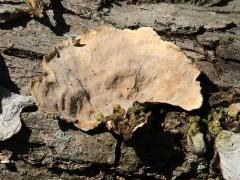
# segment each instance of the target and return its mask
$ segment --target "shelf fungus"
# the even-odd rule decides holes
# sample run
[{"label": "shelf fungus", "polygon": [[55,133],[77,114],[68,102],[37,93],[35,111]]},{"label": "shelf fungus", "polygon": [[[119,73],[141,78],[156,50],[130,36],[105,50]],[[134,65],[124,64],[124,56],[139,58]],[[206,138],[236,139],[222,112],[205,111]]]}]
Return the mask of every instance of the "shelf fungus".
[{"label": "shelf fungus", "polygon": [[189,111],[194,109],[198,109],[202,104],[202,99],[200,83],[195,79],[199,76],[200,72],[176,45],[170,42],[163,41],[152,28],[145,27],[134,30],[125,29],[121,30],[109,27],[102,27],[88,31],[77,37],[74,41],[69,40],[56,47],[51,53],[45,56],[42,64],[43,68],[43,72],[40,78],[33,83],[32,88],[32,94],[36,97],[38,105],[42,111],[58,113],[62,118],[69,122],[73,122],[77,127],[83,130],[89,130],[97,127],[99,123],[97,117],[101,116],[108,117],[112,112],[113,106],[118,104],[125,110],[132,106],[133,102],[139,102],[166,103],[177,106]]},{"label": "shelf fungus", "polygon": [[215,141],[215,146],[220,158],[220,164],[222,172],[224,179],[229,180],[236,180],[240,179],[240,170],[239,172],[240,166],[240,134],[234,133],[230,131],[223,130],[223,131],[219,133]]},{"label": "shelf fungus", "polygon": [[24,96],[11,92],[8,90],[4,88],[0,87],[0,141],[3,141],[9,138],[13,135],[17,133],[18,133],[21,128],[20,114],[23,108],[34,104],[34,98],[30,96]]}]

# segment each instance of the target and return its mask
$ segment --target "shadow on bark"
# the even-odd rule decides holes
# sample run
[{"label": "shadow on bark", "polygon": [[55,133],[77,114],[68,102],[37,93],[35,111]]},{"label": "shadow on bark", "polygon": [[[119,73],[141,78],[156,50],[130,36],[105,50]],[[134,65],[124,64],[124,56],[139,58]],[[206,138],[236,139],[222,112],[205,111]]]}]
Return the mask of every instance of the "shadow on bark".
[{"label": "shadow on bark", "polygon": [[63,19],[63,14],[65,11],[65,9],[62,4],[61,1],[51,0],[51,5],[53,8],[53,14],[54,14],[53,18],[56,22],[56,24],[55,26],[51,23],[49,18],[45,12],[44,13],[44,17],[41,19],[37,19],[40,23],[50,28],[53,33],[58,36],[61,36],[70,31],[70,25],[66,24],[64,17]]},{"label": "shadow on bark", "polygon": [[[43,18],[39,18],[35,17],[34,19],[44,25],[51,29],[51,30],[55,35],[60,36],[70,31],[70,25],[66,24],[65,20],[63,17],[63,13],[67,10],[62,6],[61,1],[62,0],[51,0],[51,6],[53,9],[53,18],[55,21],[56,25],[54,25],[51,23],[49,18],[47,14],[44,11],[44,16]],[[23,12],[16,15],[16,17],[10,21],[8,21],[5,23],[0,24],[0,29],[9,30],[21,26],[25,28],[27,26],[28,22],[32,20],[32,19],[29,14]]]},{"label": "shadow on bark", "polygon": [[123,0],[102,0],[100,5],[98,9],[98,11],[100,11],[104,8],[112,8],[114,5],[122,7],[120,6],[122,6],[121,2],[122,4]]},{"label": "shadow on bark", "polygon": [[[19,94],[19,89],[15,83],[11,80],[9,72],[3,57],[0,53],[0,78],[1,76],[0,81],[0,86],[8,89],[15,93]],[[0,98],[0,114],[2,111],[2,103]]]},{"label": "shadow on bark", "polygon": [[15,18],[4,23],[0,23],[0,29],[7,30],[12,30],[14,28],[21,26],[25,28],[27,25],[27,24],[31,19],[31,18],[28,14],[24,13],[19,13]]},{"label": "shadow on bark", "polygon": [[19,88],[17,86],[11,79],[8,69],[3,56],[0,53],[0,78],[1,76],[0,81],[0,86],[1,86],[8,89],[13,92],[19,94],[20,92],[19,93]]},{"label": "shadow on bark", "polygon": [[166,177],[172,177],[172,174],[174,170],[175,169],[184,162],[185,157],[184,153],[180,148],[176,148],[175,138],[174,135],[169,132],[160,131],[156,129],[150,128],[144,128],[140,131],[135,133],[132,138],[131,143],[131,147],[133,147],[135,151],[136,154],[143,164],[144,166],[148,167],[147,172],[155,172],[163,174]]},{"label": "shadow on bark", "polygon": [[[25,155],[29,153],[33,148],[37,148],[43,146],[42,144],[34,144],[29,142],[29,139],[31,135],[31,131],[22,120],[22,127],[20,131],[9,139],[2,142],[0,142],[0,152],[3,150],[7,150],[11,152],[12,152],[11,160],[16,161],[23,158],[24,156]],[[7,167],[9,171],[14,172],[18,171],[17,170],[15,163],[10,163],[5,167]]]}]

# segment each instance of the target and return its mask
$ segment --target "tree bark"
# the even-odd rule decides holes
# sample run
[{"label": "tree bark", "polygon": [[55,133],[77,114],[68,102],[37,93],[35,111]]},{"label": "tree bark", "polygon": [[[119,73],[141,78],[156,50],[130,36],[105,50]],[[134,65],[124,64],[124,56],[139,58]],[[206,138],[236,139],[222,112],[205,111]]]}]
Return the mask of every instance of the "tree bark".
[{"label": "tree bark", "polygon": [[[41,58],[50,51],[53,46],[86,30],[102,25],[113,26],[121,29],[126,28],[135,29],[146,26],[150,26],[159,34],[160,38],[171,41],[178,45],[203,73],[198,77],[202,87],[205,101],[203,107],[196,114],[206,115],[212,108],[226,106],[240,100],[240,0],[233,0],[228,2],[210,3],[200,6],[185,3],[181,4],[162,3],[152,4],[133,4],[129,5],[124,1],[89,1],[65,0],[59,1],[45,0],[45,13],[43,18],[32,17],[24,13],[6,13],[11,8],[27,8],[24,3],[14,0],[0,0],[0,85],[23,95],[31,95],[31,81],[41,73]],[[184,162],[184,153],[174,149],[169,143],[159,139],[165,138],[172,141],[176,140],[177,136],[162,134],[150,129],[143,133],[148,138],[136,137],[137,141],[131,147],[121,142],[121,138],[112,134],[101,127],[92,132],[86,133],[78,130],[71,125],[64,123],[52,115],[41,112],[34,107],[25,109],[21,116],[23,126],[21,131],[9,140],[0,143],[0,150],[6,149],[12,152],[12,164],[0,164],[0,179],[30,179],[34,178],[43,179],[114,179],[122,177],[129,178],[139,178],[150,177],[158,179],[174,177],[174,170]],[[154,157],[158,157],[159,150],[172,154],[171,158],[157,158],[155,163]],[[168,159],[173,160],[175,156],[177,160],[166,168]],[[187,132],[185,124],[183,129],[182,135]],[[154,171],[147,171],[150,166]],[[166,153],[159,154],[164,157]],[[183,136],[180,141],[185,141]],[[192,178],[198,175],[191,175]]]}]

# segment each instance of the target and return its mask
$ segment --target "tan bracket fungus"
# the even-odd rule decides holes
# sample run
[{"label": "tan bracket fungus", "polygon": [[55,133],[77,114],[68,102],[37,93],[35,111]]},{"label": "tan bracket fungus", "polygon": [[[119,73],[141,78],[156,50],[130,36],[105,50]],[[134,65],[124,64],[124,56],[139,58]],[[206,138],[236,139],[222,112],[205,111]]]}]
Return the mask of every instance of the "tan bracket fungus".
[{"label": "tan bracket fungus", "polygon": [[[79,36],[75,42],[67,41],[62,44],[59,53],[55,51],[46,56],[43,62],[43,73],[39,80],[33,83],[32,93],[36,98],[41,110],[49,112],[56,112],[60,114],[62,118],[75,123],[81,130],[88,130],[96,127],[100,123],[96,120],[99,113],[106,116],[112,113],[113,105],[118,104],[125,109],[131,107],[133,102],[156,102],[167,103],[175,106],[179,106],[188,111],[200,108],[202,104],[202,99],[200,83],[195,79],[199,76],[200,72],[176,45],[170,42],[163,41],[152,28],[145,27],[134,30],[125,29],[121,30],[109,27],[102,27],[92,30]],[[58,54],[58,58],[53,56]]]}]

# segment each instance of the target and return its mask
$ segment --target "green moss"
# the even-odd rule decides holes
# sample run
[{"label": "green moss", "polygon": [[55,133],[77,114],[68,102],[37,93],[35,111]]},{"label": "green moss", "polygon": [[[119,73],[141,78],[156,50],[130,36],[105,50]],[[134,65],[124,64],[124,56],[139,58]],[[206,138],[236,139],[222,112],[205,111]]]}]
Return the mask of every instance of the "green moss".
[{"label": "green moss", "polygon": [[216,135],[218,135],[219,131],[220,133],[222,129],[221,125],[221,121],[224,117],[224,108],[218,107],[220,108],[212,109],[210,113],[210,115],[209,113],[207,119],[204,119],[203,122],[207,125],[208,129],[208,131],[211,137],[216,137]]},{"label": "green moss", "polygon": [[190,127],[187,134],[187,145],[189,149],[189,151],[196,155],[203,155],[206,151],[206,145],[204,140],[204,136],[202,132],[201,131],[200,126],[198,122],[193,122],[190,126]]},{"label": "green moss", "polygon": [[198,122],[195,122],[191,123],[191,124],[188,131],[188,136],[190,137],[194,136],[199,133],[200,133],[200,128]]},{"label": "green moss", "polygon": [[117,104],[113,106],[113,114],[115,114],[121,117],[124,117],[125,115],[125,110],[118,104]]},{"label": "green moss", "polygon": [[114,122],[120,120],[118,119],[122,119],[119,113],[114,113],[116,114],[112,114],[108,117],[110,117],[110,120],[111,118]]},{"label": "green moss", "polygon": [[129,108],[126,113],[124,109],[119,105],[118,104],[113,107],[113,113],[105,118],[107,123],[108,122],[110,121],[113,124],[112,129],[114,132],[120,135],[127,141],[131,137],[135,130],[135,127],[139,125],[139,124],[146,123],[149,118],[151,114],[152,113],[147,113],[147,115],[144,111],[143,112],[144,108],[140,103],[136,102],[134,102],[132,106],[132,107]]},{"label": "green moss", "polygon": [[210,115],[209,113],[207,119],[208,121],[217,120],[221,120],[224,116],[224,108],[219,108],[215,109],[212,109]]},{"label": "green moss", "polygon": [[180,115],[181,118],[187,118],[188,114],[185,112],[181,112]]},{"label": "green moss", "polygon": [[134,102],[132,107],[132,111],[135,115],[141,113],[143,110],[143,108],[139,102]]},{"label": "green moss", "polygon": [[190,27],[189,31],[192,32],[197,32],[197,29],[194,27]]},{"label": "green moss", "polygon": [[104,119],[104,114],[102,113],[98,113],[97,118],[96,117],[97,121],[102,122],[104,122],[105,118]]},{"label": "green moss", "polygon": [[189,116],[189,118],[188,118],[190,122],[191,123],[198,122],[202,119],[198,116]]},{"label": "green moss", "polygon": [[177,119],[174,121],[175,126],[178,127],[181,125],[181,120]]},{"label": "green moss", "polygon": [[213,116],[211,112],[209,115],[208,113],[207,119],[208,121],[212,120]]},{"label": "green moss", "polygon": [[226,139],[230,138],[231,135],[225,131],[221,131],[221,133],[220,131],[217,137],[217,141],[225,140]]},{"label": "green moss", "polygon": [[222,119],[223,115],[221,112],[217,113],[218,112],[213,112],[213,120],[218,120]]},{"label": "green moss", "polygon": [[219,121],[220,120],[212,120],[214,121],[210,121],[208,124],[208,130],[210,134],[210,135],[215,137],[218,133],[220,133],[222,129],[221,124]]}]

